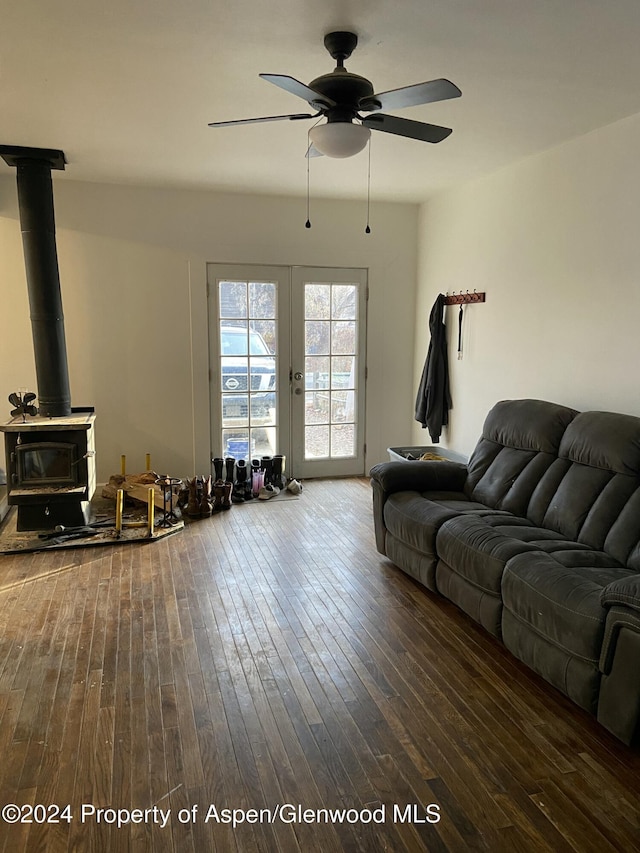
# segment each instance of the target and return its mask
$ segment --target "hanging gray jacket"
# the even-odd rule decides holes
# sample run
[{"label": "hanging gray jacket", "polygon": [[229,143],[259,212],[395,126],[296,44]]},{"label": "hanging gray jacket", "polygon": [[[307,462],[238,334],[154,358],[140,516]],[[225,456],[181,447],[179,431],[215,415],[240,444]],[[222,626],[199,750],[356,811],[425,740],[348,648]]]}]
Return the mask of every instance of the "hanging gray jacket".
[{"label": "hanging gray jacket", "polygon": [[435,443],[439,442],[442,427],[448,425],[448,413],[452,405],[450,394],[446,329],[443,321],[444,303],[444,296],[439,294],[430,312],[429,327],[431,337],[416,400],[415,411],[415,418],[424,428],[428,428],[431,439]]}]

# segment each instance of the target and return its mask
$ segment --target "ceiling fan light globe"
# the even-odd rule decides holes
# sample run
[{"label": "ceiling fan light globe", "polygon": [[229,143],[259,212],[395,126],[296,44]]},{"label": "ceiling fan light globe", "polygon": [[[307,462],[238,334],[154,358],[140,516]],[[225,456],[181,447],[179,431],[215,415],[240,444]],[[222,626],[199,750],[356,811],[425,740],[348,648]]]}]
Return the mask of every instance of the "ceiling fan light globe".
[{"label": "ceiling fan light globe", "polygon": [[310,142],[323,155],[336,158],[347,158],[355,155],[365,148],[370,138],[370,129],[362,125],[349,122],[341,122],[335,121],[315,126],[309,132]]}]

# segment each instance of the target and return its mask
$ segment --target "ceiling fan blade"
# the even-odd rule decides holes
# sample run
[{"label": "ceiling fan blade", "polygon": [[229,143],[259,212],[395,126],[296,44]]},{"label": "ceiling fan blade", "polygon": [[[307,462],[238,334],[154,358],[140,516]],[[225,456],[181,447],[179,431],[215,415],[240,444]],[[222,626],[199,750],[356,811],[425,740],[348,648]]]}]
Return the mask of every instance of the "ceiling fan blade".
[{"label": "ceiling fan blade", "polygon": [[331,99],[314,90],[291,76],[275,74],[267,74],[261,73],[259,77],[283,89],[288,92],[301,98],[317,109],[335,106],[335,102]]},{"label": "ceiling fan blade", "polygon": [[452,129],[383,114],[376,113],[363,119],[362,124],[370,129],[381,131],[432,143],[440,142],[452,133]]},{"label": "ceiling fan blade", "polygon": [[287,114],[283,115],[262,117],[235,120],[214,122],[208,123],[208,127],[220,127],[245,124],[269,122],[283,120],[296,120],[317,117],[312,114]]},{"label": "ceiling fan blade", "polygon": [[372,95],[363,99],[360,104],[360,109],[366,111],[378,109],[393,110],[459,97],[463,94],[458,87],[447,79],[438,79]]}]

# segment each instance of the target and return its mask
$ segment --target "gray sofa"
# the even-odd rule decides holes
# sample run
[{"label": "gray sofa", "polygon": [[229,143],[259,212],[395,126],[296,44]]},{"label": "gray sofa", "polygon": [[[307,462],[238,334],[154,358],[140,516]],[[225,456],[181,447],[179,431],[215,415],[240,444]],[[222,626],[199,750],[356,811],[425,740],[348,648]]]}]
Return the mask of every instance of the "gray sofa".
[{"label": "gray sofa", "polygon": [[488,413],[480,439],[467,465],[445,461],[386,462],[371,468],[376,543],[378,551],[429,589],[448,598],[500,640],[513,654],[584,709],[627,745],[640,742],[640,418],[607,412],[580,412],[554,403],[531,399],[500,402]]}]

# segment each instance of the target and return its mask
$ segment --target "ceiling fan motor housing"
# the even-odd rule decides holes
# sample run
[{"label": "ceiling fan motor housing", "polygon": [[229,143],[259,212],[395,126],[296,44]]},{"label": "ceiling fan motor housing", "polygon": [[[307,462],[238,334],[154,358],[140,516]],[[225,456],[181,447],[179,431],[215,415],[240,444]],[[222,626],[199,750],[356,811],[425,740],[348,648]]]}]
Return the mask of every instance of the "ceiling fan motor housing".
[{"label": "ceiling fan motor housing", "polygon": [[333,72],[320,76],[309,83],[309,88],[321,94],[334,103],[333,108],[322,105],[320,100],[312,105],[320,108],[326,115],[328,122],[341,121],[352,121],[356,116],[363,99],[371,100],[374,91],[371,82],[364,77],[348,72],[343,66],[344,61],[350,57],[358,42],[358,38],[355,33],[344,31],[334,31],[324,36],[324,44],[326,49],[337,62],[337,66]]},{"label": "ceiling fan motor housing", "polygon": [[370,81],[363,77],[349,72],[342,68],[336,68],[333,72],[321,76],[311,81],[308,87],[335,102],[336,106],[328,109],[327,114],[328,120],[350,120],[355,116],[359,108],[361,99],[373,96],[373,87]]}]

